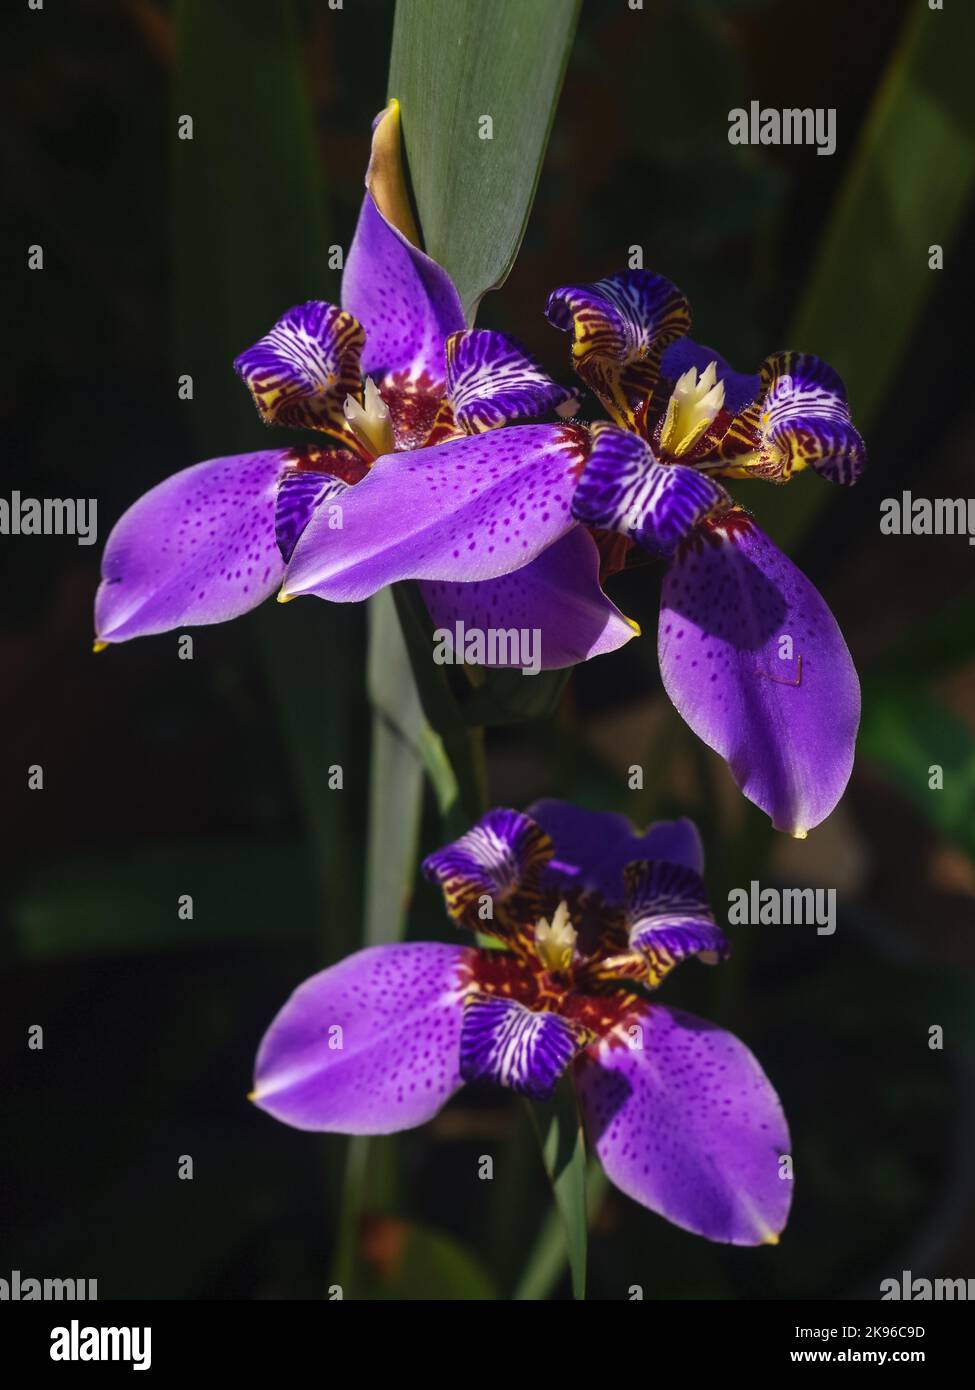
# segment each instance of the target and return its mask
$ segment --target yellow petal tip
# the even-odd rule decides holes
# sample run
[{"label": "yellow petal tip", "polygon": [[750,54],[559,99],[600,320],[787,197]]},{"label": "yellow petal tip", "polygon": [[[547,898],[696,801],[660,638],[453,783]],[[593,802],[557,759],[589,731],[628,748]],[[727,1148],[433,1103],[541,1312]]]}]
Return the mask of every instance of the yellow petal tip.
[{"label": "yellow petal tip", "polygon": [[107,649],[111,645],[107,641],[99,640],[95,640],[93,644],[92,650],[95,655]]},{"label": "yellow petal tip", "polygon": [[808,831],[804,829],[792,832],[792,838],[799,840],[805,840],[808,836]]},{"label": "yellow petal tip", "polygon": [[403,164],[400,102],[395,98],[390,98],[373,130],[371,155],[366,178],[366,184],[381,215],[414,246],[420,247],[420,236],[407,190]]},{"label": "yellow petal tip", "polygon": [[283,604],[290,602],[297,596],[282,589],[277,593],[277,602]]},{"label": "yellow petal tip", "polygon": [[623,615],[626,622],[631,628],[637,637],[642,636],[642,629],[640,624],[635,620],[625,615]]},{"label": "yellow petal tip", "polygon": [[770,1246],[777,1246],[779,1243],[779,1236],[773,1232],[770,1231],[762,1237],[762,1244]]}]

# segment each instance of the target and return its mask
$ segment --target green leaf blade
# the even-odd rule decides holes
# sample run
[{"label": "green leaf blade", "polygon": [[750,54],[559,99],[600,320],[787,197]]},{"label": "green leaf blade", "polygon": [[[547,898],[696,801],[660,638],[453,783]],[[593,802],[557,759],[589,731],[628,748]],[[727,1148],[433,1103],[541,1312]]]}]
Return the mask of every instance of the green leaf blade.
[{"label": "green leaf blade", "polygon": [[[947,256],[958,254],[957,237],[975,186],[975,90],[967,77],[968,56],[975,47],[975,7],[958,5],[937,13],[920,3],[913,7],[860,135],[789,334],[789,346],[821,356],[838,371],[846,384],[855,423],[867,432],[895,382],[926,301],[936,288],[939,271],[929,267],[929,247],[939,245]],[[826,504],[831,490],[820,480],[808,480],[787,498],[768,490],[755,510],[780,545],[791,547]]]},{"label": "green leaf blade", "polygon": [[483,293],[505,281],[525,231],[578,17],[579,0],[397,0],[388,93],[401,102],[407,158],[427,252],[452,275],[471,323]]}]

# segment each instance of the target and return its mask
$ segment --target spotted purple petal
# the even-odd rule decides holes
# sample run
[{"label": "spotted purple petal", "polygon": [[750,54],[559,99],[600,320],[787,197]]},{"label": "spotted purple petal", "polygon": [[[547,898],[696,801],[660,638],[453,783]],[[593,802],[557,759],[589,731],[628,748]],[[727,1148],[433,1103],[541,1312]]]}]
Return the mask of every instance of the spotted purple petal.
[{"label": "spotted purple petal", "polygon": [[526,916],[535,919],[540,911],[535,901],[540,874],[552,851],[551,841],[529,816],[512,810],[492,808],[464,836],[428,857],[422,866],[426,876],[440,885],[448,913],[460,926],[475,932],[485,932],[508,940],[514,928],[521,927]]},{"label": "spotted purple petal", "polygon": [[690,307],[681,292],[665,278],[644,270],[629,270],[612,275],[595,283],[563,287],[551,293],[544,312],[554,326],[573,335],[572,358],[576,371],[598,396],[616,423],[635,429],[657,385],[664,349],[690,329]]},{"label": "spotted purple petal", "polygon": [[362,358],[362,372],[375,378],[389,372],[404,372],[415,378],[425,373],[440,383],[445,377],[444,343],[449,334],[466,327],[465,315],[457,292],[447,272],[419,248],[419,236],[409,208],[402,172],[399,107],[394,101],[375,121],[372,154],[366,178],[367,189],[342,279],[342,304],[363,325],[367,339]]},{"label": "spotted purple petal", "polygon": [[537,1100],[549,1099],[557,1081],[585,1039],[580,1030],[566,1019],[553,1012],[534,1012],[516,1000],[474,993],[466,1001],[460,1047],[462,1077],[467,1082],[488,1080]]},{"label": "spotted purple petal", "polygon": [[174,474],[142,496],[117,522],[107,541],[102,561],[102,580],[95,603],[95,625],[99,641],[114,643],[183,626],[216,623],[232,619],[255,607],[279,587],[284,570],[275,539],[274,514],[279,480],[294,457],[290,451],[278,450],[212,459]]},{"label": "spotted purple petal", "polygon": [[384,1134],[414,1127],[430,1119],[462,1084],[459,1065],[463,1004],[475,952],[457,946],[427,943],[368,947],[306,981],[291,996],[266,1032],[257,1056],[253,1100],[263,1110],[298,1129],[331,1131],[349,1134]]},{"label": "spotted purple petal", "polygon": [[621,647],[639,631],[604,594],[599,583],[599,551],[587,529],[577,526],[526,565],[506,576],[474,583],[451,583],[444,581],[422,581],[420,587],[435,627],[454,633],[459,622],[466,632],[505,634],[504,658],[496,664],[525,666],[526,643],[537,653],[540,669],[564,668]]},{"label": "spotted purple petal", "polygon": [[516,344],[504,334],[488,330],[469,330],[450,335],[446,342],[447,396],[458,424],[471,434],[500,426],[512,421],[542,416],[573,399],[573,392],[558,385]]},{"label": "spotted purple petal", "polygon": [[398,580],[410,578],[470,582],[496,578],[524,566],[572,528],[571,495],[589,437],[575,425],[536,425],[511,427],[378,460],[345,500],[343,531],[328,531],[321,512],[315,515],[297,545],[288,569],[285,587],[289,594],[313,593],[336,601],[357,601]]},{"label": "spotted purple petal", "polygon": [[670,698],[691,729],[726,760],[743,793],[769,814],[776,828],[800,837],[826,817],[843,794],[852,766],[860,704],[858,679],[840,630],[820,594],[740,508],[716,522],[700,527],[673,560],[663,583],[658,644],[661,677]]},{"label": "spotted purple petal", "polygon": [[343,438],[349,436],[342,406],[349,394],[358,399],[361,392],[359,361],[364,338],[363,328],[349,312],[322,301],[311,301],[288,310],[262,339],[235,359],[235,369],[249,387],[261,417],[267,424],[327,431]]},{"label": "spotted purple petal", "polygon": [[790,1137],[778,1098],[756,1059],[740,1041],[724,1030],[684,1012],[653,1004],[644,1008],[637,1022],[589,1048],[578,1063],[577,1084],[588,1136],[610,1180],[627,1195],[680,1227],[715,1241],[744,1245],[775,1243],[786,1222],[792,1198],[791,1166],[779,1162],[790,1150]]},{"label": "spotted purple petal", "polygon": [[625,896],[624,869],[633,860],[654,860],[684,866],[699,875],[703,872],[703,849],[696,826],[689,819],[655,822],[640,836],[626,817],[616,813],[592,810],[554,799],[543,799],[532,804],[526,812],[552,839],[555,855],[550,868],[558,871],[565,884],[596,891],[608,904],[621,905]]},{"label": "spotted purple petal", "polygon": [[588,525],[620,533],[657,556],[668,556],[703,517],[730,504],[726,489],[704,473],[680,464],[656,462],[650,447],[638,436],[605,422],[596,422],[591,429],[593,445],[571,503],[574,517]]}]

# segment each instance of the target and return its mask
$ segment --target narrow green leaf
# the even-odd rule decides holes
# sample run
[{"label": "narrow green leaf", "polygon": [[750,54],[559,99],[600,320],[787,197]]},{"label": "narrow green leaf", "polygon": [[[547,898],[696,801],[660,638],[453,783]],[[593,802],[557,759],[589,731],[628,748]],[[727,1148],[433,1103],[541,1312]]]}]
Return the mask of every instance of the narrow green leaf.
[{"label": "narrow green leaf", "polygon": [[542,1150],[542,1155],[562,1224],[574,1295],[577,1300],[585,1299],[588,1225],[586,1198],[586,1160],[585,1141],[574,1086],[570,1076],[562,1076],[552,1101],[531,1103],[532,1113]]},{"label": "narrow green leaf", "polygon": [[[560,1213],[553,1207],[546,1215],[513,1295],[514,1301],[538,1301],[546,1299],[550,1295],[565,1267],[567,1255],[566,1238]],[[608,1186],[608,1181],[598,1159],[590,1158],[586,1171],[587,1219],[590,1226],[602,1206]]]},{"label": "narrow green leaf", "polygon": [[397,0],[388,94],[401,100],[407,158],[426,249],[453,276],[471,323],[485,291],[502,283],[513,264],[527,222],[577,20],[580,0]]},{"label": "narrow green leaf", "polygon": [[370,785],[370,805],[365,880],[364,944],[372,945],[402,940],[414,883],[422,801],[424,768],[417,750],[383,714],[374,711],[372,722]]},{"label": "narrow green leaf", "polygon": [[373,716],[369,830],[366,875],[365,941],[370,944],[401,939],[415,876],[424,769],[428,772],[444,815],[457,799],[457,783],[439,737],[430,729],[417,693],[410,660],[391,593],[385,589],[370,600],[367,681]]},{"label": "narrow green leaf", "polygon": [[441,803],[446,829],[451,833],[462,833],[485,809],[486,793],[481,730],[468,726],[464,719],[462,701],[451,684],[448,667],[435,665],[432,620],[415,583],[407,582],[392,586],[395,605],[423,712],[431,727],[436,730],[456,782],[456,794],[449,804]]},{"label": "narrow green leaf", "polygon": [[856,415],[867,420],[876,413],[906,347],[924,301],[937,280],[928,263],[930,246],[951,244],[972,191],[975,168],[975,92],[966,77],[971,52],[975,49],[975,7],[955,5],[936,15],[924,4],[913,6],[900,43],[876,95],[793,328],[792,341],[827,358],[846,380]]},{"label": "narrow green leaf", "polygon": [[[359,854],[351,810],[355,797],[354,782],[364,773],[365,720],[359,684],[362,678],[361,664],[348,658],[362,647],[361,615],[354,607],[310,599],[285,606],[270,603],[258,614],[269,685],[276,698],[295,782],[304,810],[325,932],[325,954],[330,961],[358,948],[360,901]],[[341,785],[330,785],[334,775],[341,775]]]},{"label": "narrow green leaf", "polygon": [[341,1286],[345,1298],[354,1297],[358,1290],[359,1267],[358,1252],[359,1228],[367,1193],[369,1161],[374,1142],[370,1136],[360,1135],[349,1137],[346,1153],[344,1174],[341,1185],[341,1199],[338,1205],[338,1229],[329,1282]]},{"label": "narrow green leaf", "polygon": [[[899,44],[878,89],[844,180],[814,269],[788,336],[790,346],[820,355],[838,370],[847,385],[855,422],[869,429],[902,363],[923,306],[937,284],[938,271],[929,268],[929,246],[941,245],[947,262],[960,253],[955,242],[975,184],[975,87],[969,79],[970,54],[975,50],[975,5],[949,5],[940,13],[919,2],[912,6]],[[816,478],[803,478],[787,499],[767,488],[755,509],[781,545],[790,546],[828,499],[829,489]]]}]

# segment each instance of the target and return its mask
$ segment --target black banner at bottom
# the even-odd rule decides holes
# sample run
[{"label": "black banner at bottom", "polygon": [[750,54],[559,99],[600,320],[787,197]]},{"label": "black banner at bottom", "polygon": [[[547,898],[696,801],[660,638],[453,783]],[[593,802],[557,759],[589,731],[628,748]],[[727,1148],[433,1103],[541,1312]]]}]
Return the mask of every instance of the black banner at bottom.
[{"label": "black banner at bottom", "polygon": [[540,1367],[551,1366],[552,1353],[566,1348],[565,1331],[580,1348],[591,1336],[605,1349],[619,1335],[621,1348],[638,1346],[656,1362],[660,1352],[687,1371],[767,1369],[781,1374],[796,1366],[871,1366],[896,1369],[949,1368],[967,1348],[973,1327],[966,1302],[890,1303],[682,1302],[620,1305],[578,1306],[571,1314],[575,1320],[563,1331],[564,1305],[483,1304],[466,1314],[460,1305],[337,1301],[316,1302],[191,1303],[134,1301],[105,1303],[29,1302],[0,1304],[3,1362],[31,1375],[48,1367],[59,1382],[90,1372],[147,1375],[164,1384],[176,1384],[195,1371],[245,1372],[250,1380],[265,1373],[276,1379],[305,1366],[321,1377],[348,1367],[352,1355],[373,1379],[384,1363],[400,1372],[414,1362],[418,1373],[431,1353],[442,1363],[443,1352],[481,1344],[496,1369],[503,1364],[505,1347],[516,1348],[521,1372],[536,1347]]}]

